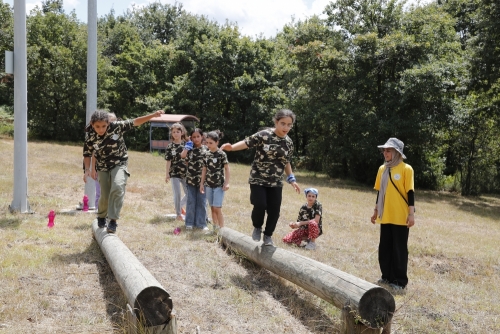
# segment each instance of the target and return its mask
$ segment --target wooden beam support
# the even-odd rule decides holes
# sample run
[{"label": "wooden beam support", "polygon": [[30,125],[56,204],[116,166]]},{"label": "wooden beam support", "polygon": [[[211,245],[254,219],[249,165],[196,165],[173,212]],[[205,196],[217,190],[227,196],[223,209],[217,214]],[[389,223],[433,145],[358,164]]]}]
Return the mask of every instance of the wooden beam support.
[{"label": "wooden beam support", "polygon": [[173,308],[173,304],[169,294],[164,289],[160,284],[115,234],[111,234],[107,233],[105,228],[98,228],[96,218],[92,225],[93,234],[103,253],[129,303],[135,311],[137,319],[144,319],[146,322],[146,326],[156,326],[168,324],[171,319],[171,313]]},{"label": "wooden beam support", "polygon": [[369,327],[380,328],[389,323],[395,310],[395,301],[393,296],[385,289],[354,276],[301,255],[279,248],[263,245],[252,240],[252,238],[234,230],[225,227],[220,230],[222,242],[228,247],[264,268],[298,285],[342,310],[347,306],[357,314],[356,319],[361,320],[366,323]]}]

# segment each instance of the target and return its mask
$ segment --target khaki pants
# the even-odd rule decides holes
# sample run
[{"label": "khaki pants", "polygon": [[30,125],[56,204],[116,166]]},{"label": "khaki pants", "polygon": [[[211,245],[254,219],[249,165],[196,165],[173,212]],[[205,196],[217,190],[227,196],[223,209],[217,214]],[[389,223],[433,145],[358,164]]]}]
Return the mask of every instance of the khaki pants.
[{"label": "khaki pants", "polygon": [[99,182],[101,189],[101,194],[99,199],[97,216],[101,218],[106,218],[118,220],[120,216],[120,212],[123,205],[127,180],[130,175],[126,165],[119,165],[108,171],[98,171]]}]

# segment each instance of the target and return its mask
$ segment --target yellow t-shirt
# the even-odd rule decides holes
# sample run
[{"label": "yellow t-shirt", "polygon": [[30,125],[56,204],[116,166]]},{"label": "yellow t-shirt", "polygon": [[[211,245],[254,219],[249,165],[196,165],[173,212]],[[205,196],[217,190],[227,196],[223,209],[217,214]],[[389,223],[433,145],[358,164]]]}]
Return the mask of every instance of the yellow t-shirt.
[{"label": "yellow t-shirt", "polygon": [[[406,222],[409,212],[408,204],[402,199],[401,193],[408,202],[408,191],[414,190],[414,173],[412,167],[405,163],[401,162],[395,167],[391,168],[391,174],[392,180],[398,189],[396,189],[389,178],[386,190],[383,215],[381,219],[378,216],[376,222],[382,224],[389,224],[402,225],[406,226]],[[378,191],[380,187],[382,175],[386,167],[383,164],[378,171],[375,183],[374,189]]]}]

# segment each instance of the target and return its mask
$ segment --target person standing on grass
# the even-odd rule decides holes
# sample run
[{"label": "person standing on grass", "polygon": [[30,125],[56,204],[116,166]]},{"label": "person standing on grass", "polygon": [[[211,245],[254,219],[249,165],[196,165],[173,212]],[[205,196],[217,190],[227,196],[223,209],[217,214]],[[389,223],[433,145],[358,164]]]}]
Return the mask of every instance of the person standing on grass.
[{"label": "person standing on grass", "polygon": [[254,229],[252,235],[253,241],[260,241],[266,212],[267,218],[263,241],[264,245],[273,246],[272,236],[279,218],[282,199],[283,174],[287,175],[286,181],[293,187],[296,192],[300,194],[300,188],[293,173],[290,161],[294,151],[293,142],[288,136],[296,117],[292,111],[287,109],[281,109],[275,115],[273,119],[276,127],[260,131],[234,144],[226,143],[221,146],[221,150],[232,151],[237,151],[255,147],[256,151],[251,168],[249,181],[251,194],[250,200],[253,207],[251,218]]},{"label": "person standing on grass", "polygon": [[284,243],[293,243],[300,247],[303,240],[307,242],[304,249],[311,250],[316,249],[315,239],[322,234],[322,207],[321,203],[317,201],[318,190],[314,188],[308,188],[304,190],[306,196],[307,202],[300,208],[297,220],[296,222],[290,222],[289,225],[294,230],[290,232],[282,239]]},{"label": "person standing on grass", "polygon": [[[187,188],[185,179],[187,170],[186,160],[181,157],[185,144],[188,140],[185,127],[180,123],[175,123],[171,126],[170,133],[170,142],[167,147],[165,156],[166,162],[166,183],[172,181],[172,185],[176,218],[178,220],[185,220],[181,215],[185,212],[183,208],[187,202]],[[183,188],[184,195],[181,199],[181,187]]]},{"label": "person standing on grass", "polygon": [[199,228],[205,231],[209,230],[207,226],[206,217],[207,213],[206,208],[206,197],[205,193],[200,192],[201,177],[204,164],[204,160],[207,150],[206,146],[202,145],[203,133],[201,129],[195,128],[192,132],[190,138],[191,140],[186,143],[181,154],[181,158],[187,158],[187,164],[186,182],[187,186],[187,203],[185,221],[186,228],[191,229],[194,227]]},{"label": "person standing on grass", "polygon": [[381,225],[378,258],[382,275],[377,284],[385,284],[397,291],[404,290],[408,282],[407,272],[408,260],[408,244],[409,230],[415,223],[414,217],[415,209],[414,204],[415,200],[414,193],[414,173],[411,166],[402,161],[407,158],[403,153],[404,143],[396,138],[390,138],[385,144],[377,147],[382,151],[385,162],[379,169],[376,178],[374,189],[378,191],[374,212],[371,218],[372,224],[378,223]]},{"label": "person standing on grass", "polygon": [[222,212],[222,205],[225,193],[229,189],[230,171],[229,164],[227,158],[226,153],[219,149],[218,146],[219,142],[223,135],[219,130],[207,132],[206,144],[208,149],[205,155],[204,164],[202,171],[200,187],[199,189],[201,193],[205,193],[211,208],[212,220],[215,229],[224,227],[224,218]]},{"label": "person standing on grass", "polygon": [[[139,126],[153,118],[159,116],[165,112],[160,110],[148,115],[124,121],[110,123],[109,118],[109,113],[102,110],[97,110],[92,114],[90,123],[85,130],[85,140],[83,150],[84,164],[85,168],[84,183],[89,175],[94,179],[98,178],[101,190],[101,194],[98,205],[97,217],[99,229],[106,227],[106,216],[110,219],[107,229],[108,233],[115,233],[117,228],[117,223],[123,203],[127,180],[130,174],[127,168],[128,160],[128,155],[123,136],[124,133],[130,130],[135,126]],[[91,157],[95,154],[96,166],[90,172]]]}]

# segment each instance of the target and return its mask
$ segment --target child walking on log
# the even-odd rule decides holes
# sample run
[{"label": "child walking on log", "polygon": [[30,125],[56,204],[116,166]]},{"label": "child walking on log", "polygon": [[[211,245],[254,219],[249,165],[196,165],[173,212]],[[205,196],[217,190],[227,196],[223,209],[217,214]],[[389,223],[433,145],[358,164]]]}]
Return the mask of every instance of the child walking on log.
[{"label": "child walking on log", "polygon": [[304,190],[306,196],[307,202],[300,208],[297,220],[296,222],[290,222],[289,225],[294,230],[288,233],[282,240],[286,243],[293,243],[300,247],[303,240],[309,241],[305,246],[305,249],[312,250],[316,249],[315,239],[322,234],[322,207],[321,203],[317,201],[318,191],[314,188],[308,188]]},{"label": "child walking on log", "polygon": [[200,185],[200,192],[205,193],[211,208],[212,220],[215,228],[222,228],[224,225],[224,218],[222,212],[222,205],[225,193],[229,189],[230,171],[226,153],[217,147],[223,134],[218,130],[215,131],[212,131],[207,134],[206,143],[208,150],[205,156]]},{"label": "child walking on log", "polygon": [[[127,168],[128,160],[128,155],[123,136],[124,133],[148,121],[153,117],[157,117],[164,113],[162,109],[151,114],[133,119],[110,123],[109,119],[109,115],[107,111],[97,110],[91,116],[90,124],[86,127],[85,140],[83,150],[84,164],[85,168],[84,183],[89,175],[94,179],[98,177],[101,191],[97,213],[98,227],[103,229],[106,225],[106,217],[110,218],[107,228],[108,233],[115,233],[117,228],[117,221],[120,217],[120,213],[123,203],[127,181],[130,174]],[[91,157],[95,153],[96,164],[95,169],[90,170]]]},{"label": "child walking on log", "polygon": [[[286,181],[293,187],[296,192],[300,194],[300,188],[293,173],[290,161],[294,150],[293,143],[288,134],[292,128],[296,117],[292,110],[282,109],[277,112],[273,118],[275,127],[260,131],[234,144],[226,143],[221,146],[222,151],[237,151],[256,147],[255,154],[251,169],[249,181],[250,187],[250,201],[253,206],[251,217],[254,229],[252,235],[253,240],[257,242],[261,240],[263,234],[263,244],[267,246],[274,246],[272,236],[279,218],[282,200],[283,176],[286,175]],[[264,231],[262,230],[266,213],[267,217]]]}]

